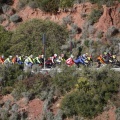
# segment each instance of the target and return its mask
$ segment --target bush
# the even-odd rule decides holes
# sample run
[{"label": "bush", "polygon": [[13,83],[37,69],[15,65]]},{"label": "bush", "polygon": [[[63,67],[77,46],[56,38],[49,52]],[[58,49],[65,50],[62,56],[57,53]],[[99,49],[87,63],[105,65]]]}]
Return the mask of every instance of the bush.
[{"label": "bush", "polygon": [[116,120],[119,120],[120,116],[120,108],[117,108],[115,112],[116,114]]},{"label": "bush", "polygon": [[[2,80],[3,87],[7,87],[4,89],[7,90],[9,93],[8,89],[9,90],[11,91],[11,86],[13,86],[15,81],[16,81],[18,76],[22,73],[22,70],[19,69],[19,66],[15,65],[16,66],[12,66],[8,68],[7,68],[4,66],[0,66],[1,70],[0,68],[0,77],[4,78]],[[8,87],[9,85],[10,87]]]},{"label": "bush", "polygon": [[103,37],[103,33],[105,32],[101,31],[97,31],[96,36],[96,37],[101,39]]},{"label": "bush", "polygon": [[93,9],[91,13],[88,18],[89,21],[93,24],[97,22],[98,22],[98,21],[101,16],[103,12],[102,11],[98,9],[97,11],[97,9]]},{"label": "bush", "polygon": [[[66,115],[69,116],[77,115],[81,116],[81,115],[85,117],[91,117],[95,116],[97,112],[101,112],[102,111],[102,107],[100,106],[104,106],[103,105],[102,101],[94,101],[92,97],[94,96],[91,95],[86,93],[86,94],[83,92],[73,92],[71,93],[66,96],[65,97],[62,102],[62,106],[61,107]],[[98,98],[99,100],[99,97]]]},{"label": "bush", "polygon": [[29,0],[31,1],[27,0],[20,0],[18,5],[19,7],[20,8],[21,8],[28,4],[30,7],[35,8],[37,7],[41,9],[42,11],[47,12],[53,13],[57,13],[57,12],[59,8],[59,7],[64,8],[72,7],[73,5],[74,0],[33,0],[35,1]]},{"label": "bush", "polygon": [[15,14],[11,16],[10,17],[10,21],[16,23],[21,21],[22,20],[20,16],[16,14]]},{"label": "bush", "polygon": [[89,22],[87,21],[83,24],[82,31],[82,38],[86,39],[87,37],[88,39],[89,35],[88,31],[90,24],[91,26],[90,20]]},{"label": "bush", "polygon": [[10,94],[13,90],[13,88],[9,86],[8,86],[4,88],[3,87],[2,94],[5,95]]},{"label": "bush", "polygon": [[96,30],[91,24],[88,29],[89,35],[91,35],[95,34]]},{"label": "bush", "polygon": [[71,92],[64,97],[61,103],[61,107],[67,117],[68,116],[78,115],[91,118],[99,113],[103,111],[103,108],[111,98],[112,94],[114,94],[118,92],[119,84],[120,77],[119,72],[117,72],[107,69],[102,69],[97,71],[93,71],[88,69],[83,69],[80,74],[81,77],[80,77],[75,85],[76,90]]},{"label": "bush", "polygon": [[86,0],[75,0],[74,3],[77,4],[83,3],[88,1]]},{"label": "bush", "polygon": [[69,15],[65,17],[63,17],[62,21],[63,19],[63,25],[71,24],[73,22],[72,18],[73,17]]},{"label": "bush", "polygon": [[82,30],[81,31],[81,27],[80,29],[76,24],[71,24],[71,28],[70,32],[71,36],[73,36],[77,34],[80,34]]},{"label": "bush", "polygon": [[18,5],[17,3],[17,8],[20,9],[21,9],[26,6],[29,2],[29,0],[19,0]]},{"label": "bush", "polygon": [[58,5],[62,8],[68,8],[73,6],[74,0],[60,0],[60,5]]},{"label": "bush", "polygon": [[57,113],[54,117],[54,120],[63,120],[63,111],[60,109],[58,109]]},{"label": "bush", "polygon": [[12,33],[13,32],[6,31],[1,25],[0,27],[0,54],[8,55],[9,53],[6,51],[9,49],[10,45],[11,44],[9,44],[11,39]]},{"label": "bush", "polygon": [[28,7],[29,6],[34,9],[35,8],[39,7],[38,6],[36,2],[35,1],[31,1],[28,3]]},{"label": "bush", "polygon": [[80,15],[83,19],[87,17],[88,15],[85,13],[81,13]]},{"label": "bush", "polygon": [[1,108],[0,113],[0,119],[3,120],[8,120],[9,116],[9,111],[7,109],[3,108]]},{"label": "bush", "polygon": [[1,3],[3,3],[11,5],[13,4],[13,0],[1,0]]},{"label": "bush", "polygon": [[59,5],[59,0],[36,0],[36,4],[37,3],[39,8],[44,11],[46,12],[55,13],[58,11]]},{"label": "bush", "polygon": [[1,23],[7,19],[3,16],[5,15],[0,15],[0,23]]},{"label": "bush", "polygon": [[108,7],[114,5],[115,0],[88,0],[92,3],[97,3],[99,5],[104,5],[104,4],[108,6]]},{"label": "bush", "polygon": [[9,51],[12,54],[21,54],[28,55],[32,54],[34,55],[43,54],[43,50],[42,39],[43,34],[45,33],[46,43],[46,55],[51,56],[51,54],[58,53],[60,53],[60,46],[65,43],[66,39],[68,35],[68,34],[67,30],[63,27],[58,25],[57,24],[46,20],[46,21],[34,19],[22,24],[21,24],[19,28],[16,30],[12,36],[11,43],[11,47]]},{"label": "bush", "polygon": [[106,33],[106,37],[108,38],[112,38],[110,37],[114,36],[119,33],[119,30],[114,26],[110,26],[112,27],[109,27]]},{"label": "bush", "polygon": [[12,8],[8,5],[4,4],[2,7],[2,10],[4,14]]},{"label": "bush", "polygon": [[16,82],[14,86],[14,91],[13,89],[12,96],[16,99],[18,99],[22,97],[23,96],[29,99],[32,98],[36,97],[34,96],[39,96],[41,95],[43,91],[47,91],[51,83],[51,79],[50,76],[45,76],[41,74],[37,74],[39,75],[35,75],[27,78],[21,81]]},{"label": "bush", "polygon": [[12,112],[11,117],[10,115],[9,120],[17,120],[18,118],[18,113],[16,112]]},{"label": "bush", "polygon": [[0,75],[1,81],[2,89],[1,93],[4,95],[9,94],[13,91],[14,87],[13,87],[16,81],[17,82],[18,82],[18,78],[17,80],[18,76],[22,75],[24,79],[27,75],[25,73],[24,74],[22,70],[21,70],[19,65],[13,65],[15,66],[10,66],[9,68],[4,66],[0,66]]},{"label": "bush", "polygon": [[85,46],[88,47],[89,47],[89,40],[85,40],[84,43]]},{"label": "bush", "polygon": [[69,92],[72,88],[73,90],[75,83],[76,85],[77,76],[74,75],[75,71],[75,69],[73,68],[68,68],[67,65],[64,69],[63,67],[63,72],[59,73],[56,74],[53,79],[53,83],[55,86],[57,91],[59,91],[59,93],[64,94],[67,92]]}]

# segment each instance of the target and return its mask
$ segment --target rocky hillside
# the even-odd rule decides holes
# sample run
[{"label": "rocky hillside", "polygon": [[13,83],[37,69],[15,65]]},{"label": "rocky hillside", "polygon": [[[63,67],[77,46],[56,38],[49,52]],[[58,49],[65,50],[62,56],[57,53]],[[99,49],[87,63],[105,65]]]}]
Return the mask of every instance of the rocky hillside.
[{"label": "rocky hillside", "polygon": [[[104,5],[93,4],[89,2],[86,2],[78,4],[74,4],[73,7],[67,8],[60,8],[55,12],[57,13],[52,13],[43,11],[40,9],[35,7],[34,3],[29,3],[23,6],[22,5],[22,0],[21,1],[21,5],[19,0],[14,0],[12,4],[8,5],[4,4],[3,5],[0,17],[0,22],[3,27],[7,30],[12,31],[16,30],[16,28],[26,21],[31,20],[34,18],[39,19],[45,20],[49,20],[63,26],[67,28],[69,32],[69,40],[75,42],[79,42],[75,44],[77,44],[80,42],[83,44],[89,41],[99,41],[106,44],[110,44],[110,43],[118,45],[119,38],[120,34],[120,21],[119,23],[120,17],[120,2],[116,1],[110,6],[103,4]],[[65,50],[69,48],[68,47],[70,43],[66,43],[61,49]],[[94,52],[96,48],[92,47],[91,50],[86,50],[91,52],[89,53],[91,54],[95,54]],[[120,48],[116,47],[115,49],[115,53],[119,53],[120,49]],[[96,50],[102,52],[106,50]],[[114,49],[113,45],[112,47],[108,49]],[[75,50],[72,51],[76,51],[76,48]],[[76,52],[75,55],[77,54]]]},{"label": "rocky hillside", "polygon": [[[35,56],[42,54],[43,50],[42,41],[42,35],[46,33],[47,42],[46,47],[46,52],[47,56],[51,56],[55,52],[59,54],[64,52],[68,58],[71,53],[75,56],[80,55],[82,51],[82,53],[88,52],[95,59],[100,54],[104,52],[110,52],[115,54],[120,55],[120,2],[115,0],[113,5],[111,0],[101,0],[102,2],[107,1],[109,4],[105,4],[99,5],[97,0],[89,0],[85,1],[77,0],[73,5],[69,4],[69,6],[65,7],[64,2],[57,6],[59,8],[52,9],[52,12],[47,9],[48,11],[44,11],[46,7],[36,7],[36,1],[38,2],[40,0],[28,1],[30,0],[0,0],[0,24],[3,26],[0,26],[0,54],[4,53],[5,57],[11,54],[12,55],[21,54],[28,55],[32,54]],[[0,101],[0,119],[3,120],[50,120],[113,120],[119,120],[120,116],[120,71],[117,72],[110,70],[110,66],[97,70],[82,67],[82,71],[76,71],[76,67],[69,67],[64,64],[60,66],[63,70],[60,74],[55,71],[47,72],[43,74],[34,74],[29,71],[25,73],[22,66],[16,64],[7,68],[3,65],[0,65],[0,92],[1,96]],[[37,70],[41,69],[40,66],[35,67],[36,71]],[[69,3],[70,0],[65,0]],[[51,0],[52,2],[55,0]]]},{"label": "rocky hillside", "polygon": [[[116,3],[114,6],[108,7],[105,5],[101,6],[101,8],[99,8],[96,4],[86,3],[76,4],[71,8],[66,11],[65,11],[61,9],[56,13],[58,14],[52,14],[46,13],[37,8],[35,9],[32,8],[28,6],[25,7],[20,10],[17,9],[18,1],[20,0],[15,0],[12,6],[10,6],[10,10],[9,8],[5,13],[1,13],[1,16],[3,16],[6,18],[0,23],[8,30],[15,30],[17,26],[21,24],[21,22],[22,22],[35,18],[41,19],[45,20],[46,19],[50,20],[59,24],[65,24],[69,30],[73,29],[71,24],[77,25],[75,26],[78,27],[78,32],[75,36],[76,39],[80,39],[81,34],[82,35],[85,28],[88,27],[89,34],[92,33],[95,35],[99,33],[97,32],[101,32],[106,33],[108,29],[114,26],[117,30],[118,29],[120,28],[120,21],[119,23],[120,17],[120,3],[116,2]],[[20,23],[16,24],[12,21],[10,22],[7,16],[11,16],[15,14],[17,14],[22,19]],[[96,13],[101,11],[100,15],[96,15],[100,13]],[[99,10],[95,13],[94,13],[95,11],[93,10]],[[91,36],[94,37],[96,36]],[[94,16],[91,16],[92,15]],[[97,18],[94,18],[95,17]],[[97,20],[94,20],[95,19]],[[88,25],[90,26],[87,26]]]}]

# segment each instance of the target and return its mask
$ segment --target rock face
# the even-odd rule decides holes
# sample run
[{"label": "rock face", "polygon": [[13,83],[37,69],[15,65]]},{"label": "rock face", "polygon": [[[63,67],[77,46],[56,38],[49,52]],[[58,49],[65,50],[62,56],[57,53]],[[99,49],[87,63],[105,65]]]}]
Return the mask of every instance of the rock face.
[{"label": "rock face", "polygon": [[96,26],[96,28],[104,31],[105,33],[110,26],[115,26],[116,28],[120,28],[120,3],[116,4],[115,6],[111,7],[106,7],[104,4],[103,7],[104,11],[103,14],[99,20],[99,21]]}]

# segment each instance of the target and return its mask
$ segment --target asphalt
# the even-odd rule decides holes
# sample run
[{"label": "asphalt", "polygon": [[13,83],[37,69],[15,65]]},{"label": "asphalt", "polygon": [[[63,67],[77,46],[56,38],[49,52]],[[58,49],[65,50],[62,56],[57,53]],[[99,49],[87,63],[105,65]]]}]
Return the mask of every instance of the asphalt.
[{"label": "asphalt", "polygon": [[[49,73],[51,71],[55,71],[59,73],[63,71],[62,70],[61,68],[44,68],[39,71],[42,73]],[[120,71],[120,68],[112,68],[109,70]],[[102,69],[100,68],[91,68],[97,70]],[[82,70],[82,68],[76,68],[76,70]]]}]

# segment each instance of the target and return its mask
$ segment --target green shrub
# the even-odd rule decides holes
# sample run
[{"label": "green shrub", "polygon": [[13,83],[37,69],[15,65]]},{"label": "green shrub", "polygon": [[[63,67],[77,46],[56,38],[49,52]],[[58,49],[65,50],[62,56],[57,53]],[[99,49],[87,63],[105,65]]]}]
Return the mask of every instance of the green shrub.
[{"label": "green shrub", "polygon": [[13,54],[23,54],[28,55],[32,54],[34,55],[43,54],[43,50],[42,39],[43,34],[45,33],[46,43],[46,55],[51,56],[51,54],[56,53],[60,53],[60,46],[65,43],[66,39],[68,35],[68,34],[67,30],[63,27],[58,25],[57,24],[46,20],[46,21],[34,19],[22,24],[21,24],[17,30],[16,30],[12,36],[11,43],[11,48],[9,50],[10,53]]},{"label": "green shrub", "polygon": [[34,98],[35,96],[39,96],[41,95],[43,91],[47,91],[51,83],[51,79],[50,76],[45,76],[41,74],[37,74],[39,75],[35,75],[27,78],[21,81],[17,81],[14,86],[14,91],[13,89],[12,96],[16,99],[18,99],[24,96],[25,98],[25,96],[29,98],[30,100],[30,98]]},{"label": "green shrub", "polygon": [[62,94],[63,94],[70,91],[72,89],[73,89],[76,83],[77,77],[77,75],[74,75],[75,71],[75,69],[73,68],[68,68],[67,65],[64,69],[63,67],[63,72],[59,73],[56,74],[53,79],[53,83],[55,86],[57,90],[58,91]]},{"label": "green shrub", "polygon": [[44,11],[46,12],[55,13],[58,11],[59,5],[59,0],[36,0],[36,4],[37,3],[39,8]]},{"label": "green shrub", "polygon": [[81,13],[80,15],[83,19],[87,17],[88,15],[85,13]]},{"label": "green shrub", "polygon": [[77,4],[83,3],[88,1],[86,0],[75,0],[74,3]]},{"label": "green shrub", "polygon": [[19,15],[15,14],[11,16],[10,17],[10,21],[16,23],[21,21],[21,17]]},{"label": "green shrub", "polygon": [[88,0],[92,3],[96,3],[98,1],[96,0]]},{"label": "green shrub", "polygon": [[18,118],[18,113],[16,112],[12,112],[11,117],[10,115],[9,120],[17,120]]},{"label": "green shrub", "polygon": [[8,110],[10,110],[11,106],[11,102],[12,101],[8,100],[4,102],[4,107]]},{"label": "green shrub", "polygon": [[96,71],[87,69],[83,69],[81,73],[80,74],[81,77],[80,77],[75,85],[75,91],[73,91],[67,94],[63,99],[61,103],[61,107],[67,117],[68,116],[78,115],[91,118],[95,116],[99,113],[103,111],[103,107],[107,104],[108,100],[110,100],[112,96],[112,94],[114,94],[118,92],[119,86],[120,85],[119,83],[120,77],[119,72],[116,72],[108,69],[104,69],[98,70]]},{"label": "green shrub", "polygon": [[3,66],[5,65],[2,66],[1,64],[0,69],[0,74],[2,89],[1,93],[4,95],[9,94],[12,92],[13,88],[15,82],[18,81],[17,78],[19,75],[23,74],[25,76],[23,72],[19,67],[20,66],[16,65],[9,67],[10,68]]},{"label": "green shrub", "polygon": [[[60,7],[64,9],[72,7],[75,2],[75,0],[32,0],[34,1],[30,0],[31,1],[27,0],[19,0],[18,4],[18,8],[20,9],[26,6],[27,5],[28,5],[33,8],[36,8],[37,7],[44,11],[44,12],[57,13],[57,12],[59,8]],[[77,0],[77,4],[78,2],[80,3],[83,1],[80,0],[79,1]]]},{"label": "green shrub", "polygon": [[74,0],[60,0],[60,5],[58,5],[62,8],[68,8],[73,6]]},{"label": "green shrub", "polygon": [[71,31],[70,31],[72,36],[76,35],[77,34],[81,33],[81,28],[80,28],[75,24],[71,24]]},{"label": "green shrub", "polygon": [[73,23],[72,16],[68,15],[69,16],[63,17],[62,21],[63,19],[63,25],[65,25]]},{"label": "green shrub", "polygon": [[116,120],[119,120],[120,116],[120,108],[117,108],[115,112],[116,114]]},{"label": "green shrub", "polygon": [[[85,117],[91,117],[95,116],[97,112],[101,112],[102,111],[102,107],[103,105],[102,101],[96,101],[98,100],[94,101],[93,99],[93,95],[86,93],[85,93],[81,91],[82,92],[75,91],[77,92],[73,92],[65,96],[65,97],[62,102],[62,106],[61,107],[66,115],[68,116],[77,115],[81,115]],[[98,98],[99,100],[99,97]]]},{"label": "green shrub", "polygon": [[89,21],[93,24],[97,22],[98,22],[98,21],[101,16],[103,12],[102,11],[98,9],[97,11],[97,9],[93,9],[91,13],[88,18]]},{"label": "green shrub", "polygon": [[119,29],[118,29],[114,26],[110,26],[112,27],[109,27],[106,33],[106,37],[108,38],[112,38],[110,37],[114,36],[119,33]]},{"label": "green shrub", "polygon": [[20,9],[21,9],[26,6],[29,2],[29,0],[19,0],[18,5],[17,3],[17,8]]},{"label": "green shrub", "polygon": [[5,4],[2,6],[2,10],[4,14],[12,8],[8,5],[6,4]]},{"label": "green shrub", "polygon": [[16,79],[17,81],[17,77],[22,73],[22,70],[20,70],[18,65],[13,65],[15,66],[10,66],[12,67],[7,68],[4,66],[0,66],[1,70],[0,68],[0,75],[3,79],[2,83],[3,82],[6,82],[4,83],[3,83],[5,88],[5,86],[13,86],[15,81]]},{"label": "green shrub", "polygon": [[9,44],[11,39],[12,33],[13,32],[6,31],[1,25],[0,28],[0,54],[8,55],[7,50],[9,49],[10,45],[11,44]]},{"label": "green shrub", "polygon": [[2,94],[5,95],[10,94],[13,90],[13,88],[9,86],[6,87],[2,89]]},{"label": "green shrub", "polygon": [[94,35],[96,31],[96,30],[91,24],[88,29],[89,35]]},{"label": "green shrub", "polygon": [[0,119],[3,120],[8,120],[9,118],[9,111],[7,109],[3,108],[1,108],[0,113]]},{"label": "green shrub", "polygon": [[91,25],[90,20],[89,22],[87,21],[83,24],[82,31],[82,36],[80,36],[84,39],[88,38],[89,36],[88,30],[90,25]]},{"label": "green shrub", "polygon": [[63,111],[60,109],[58,109],[57,113],[54,117],[54,120],[63,120]]},{"label": "green shrub", "polygon": [[103,33],[105,32],[101,31],[97,31],[96,36],[96,37],[101,39],[103,37]]},{"label": "green shrub", "polygon": [[[92,3],[97,3],[99,5],[104,5],[104,4],[108,6],[113,6],[115,1],[116,0],[88,0]],[[120,0],[118,0],[118,1],[119,1]]]},{"label": "green shrub", "polygon": [[84,43],[85,46],[88,47],[89,47],[89,40],[85,40]]},{"label": "green shrub", "polygon": [[3,16],[5,15],[0,15],[0,23],[1,23],[7,19]]},{"label": "green shrub", "polygon": [[31,1],[28,3],[28,7],[29,6],[34,9],[35,8],[39,7],[38,6],[36,2],[35,1]]}]

